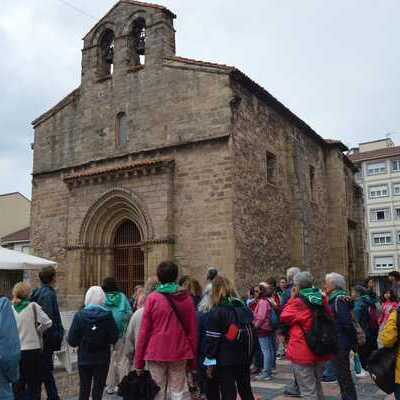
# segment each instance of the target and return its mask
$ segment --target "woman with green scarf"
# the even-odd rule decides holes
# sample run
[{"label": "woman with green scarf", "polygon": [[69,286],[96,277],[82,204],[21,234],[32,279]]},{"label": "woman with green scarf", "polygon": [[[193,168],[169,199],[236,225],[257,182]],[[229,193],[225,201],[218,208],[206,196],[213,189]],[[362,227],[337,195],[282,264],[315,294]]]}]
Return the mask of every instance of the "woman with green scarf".
[{"label": "woman with green scarf", "polygon": [[338,350],[335,355],[335,358],[332,360],[335,372],[340,388],[343,400],[357,400],[357,392],[352,377],[350,366],[350,354],[351,350],[356,350],[357,344],[357,334],[352,319],[352,301],[346,289],[346,282],[344,277],[337,273],[331,273],[326,275],[325,286],[328,297],[330,307],[335,320]]},{"label": "woman with green scarf", "polygon": [[305,400],[323,400],[324,396],[322,388],[321,379],[325,362],[329,360],[332,356],[318,356],[308,346],[305,334],[311,331],[313,324],[313,314],[311,307],[316,308],[320,307],[325,309],[325,312],[330,313],[329,308],[319,288],[313,287],[314,280],[312,276],[309,272],[299,272],[294,278],[291,297],[280,315],[280,320],[282,324],[289,326],[289,337],[286,356],[291,362],[301,394]]},{"label": "woman with green scarf", "polygon": [[42,343],[42,336],[45,331],[52,326],[52,321],[37,303],[28,301],[31,295],[31,288],[29,284],[24,282],[20,282],[15,285],[12,292],[13,296],[12,302],[14,315],[17,325],[21,348],[20,371],[20,379],[14,386],[14,390],[15,400],[21,400],[27,398],[31,400],[40,400],[41,396],[41,378],[39,373],[40,369],[40,358]]}]

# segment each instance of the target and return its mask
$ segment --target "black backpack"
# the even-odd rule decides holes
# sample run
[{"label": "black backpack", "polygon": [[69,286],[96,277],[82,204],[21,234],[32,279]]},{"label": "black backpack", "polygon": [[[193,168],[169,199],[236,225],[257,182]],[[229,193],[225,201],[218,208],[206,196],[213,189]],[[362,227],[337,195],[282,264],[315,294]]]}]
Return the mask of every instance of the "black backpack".
[{"label": "black backpack", "polygon": [[86,323],[84,330],[82,341],[82,346],[87,349],[88,353],[93,353],[107,349],[109,347],[109,343],[107,330],[103,320],[97,320]]},{"label": "black backpack", "polygon": [[311,309],[313,316],[313,321],[311,330],[306,333],[303,328],[302,329],[308,346],[312,352],[318,356],[324,356],[334,354],[337,350],[337,338],[335,321],[325,311],[324,306],[313,306],[307,303],[306,304]]}]

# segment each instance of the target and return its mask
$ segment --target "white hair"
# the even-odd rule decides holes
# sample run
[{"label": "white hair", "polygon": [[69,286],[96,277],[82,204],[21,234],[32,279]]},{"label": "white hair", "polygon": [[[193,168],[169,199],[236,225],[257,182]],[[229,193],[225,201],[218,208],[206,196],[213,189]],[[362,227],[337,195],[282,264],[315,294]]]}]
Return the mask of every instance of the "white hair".
[{"label": "white hair", "polygon": [[305,272],[300,272],[295,275],[293,281],[294,285],[300,289],[310,288],[313,287],[314,279],[311,273],[307,271],[303,271]]},{"label": "white hair", "polygon": [[334,285],[336,289],[346,289],[346,281],[343,275],[340,274],[335,272],[331,272],[333,273],[328,273],[326,276],[326,281],[333,284]]},{"label": "white hair", "polygon": [[286,273],[288,283],[292,283],[294,282],[294,278],[297,274],[301,272],[300,268],[296,267],[292,267],[288,269]]}]

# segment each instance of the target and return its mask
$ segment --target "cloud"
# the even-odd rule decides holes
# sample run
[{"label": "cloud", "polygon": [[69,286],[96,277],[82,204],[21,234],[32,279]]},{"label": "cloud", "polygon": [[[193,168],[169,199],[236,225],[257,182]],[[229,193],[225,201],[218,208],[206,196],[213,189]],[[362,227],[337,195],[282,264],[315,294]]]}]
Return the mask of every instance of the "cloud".
[{"label": "cloud", "polygon": [[[238,0],[205,0],[201,2],[182,0],[164,0],[159,2],[176,12],[177,50],[179,55],[237,66],[263,86],[323,136],[340,139],[351,146],[363,141],[384,137],[387,132],[400,133],[400,114],[397,107],[400,102],[400,81],[398,77],[400,53],[393,44],[400,35],[400,25],[397,20],[400,10],[400,3],[396,0],[377,1],[373,0],[338,0],[331,2],[316,0],[252,0],[251,4]],[[0,50],[2,54],[0,65],[0,86],[2,90],[2,106],[0,110],[0,192],[20,190],[29,196],[33,133],[30,122],[79,85],[82,37],[115,3],[110,0],[68,0],[67,2],[95,17],[91,18],[78,12],[60,0],[25,1],[3,0],[0,18]]]}]

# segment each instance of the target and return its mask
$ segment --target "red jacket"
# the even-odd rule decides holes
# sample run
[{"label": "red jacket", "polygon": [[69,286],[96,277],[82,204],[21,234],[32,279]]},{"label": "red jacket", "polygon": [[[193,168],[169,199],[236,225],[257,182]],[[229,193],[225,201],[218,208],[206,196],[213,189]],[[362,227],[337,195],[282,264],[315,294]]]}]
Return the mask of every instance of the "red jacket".
[{"label": "red jacket", "polygon": [[[280,315],[280,322],[289,326],[289,338],[286,355],[289,360],[297,364],[307,365],[320,363],[328,360],[332,357],[328,356],[321,357],[314,354],[309,348],[305,340],[304,332],[309,332],[312,327],[312,313],[308,306],[298,296],[297,298],[291,299],[289,301],[283,309]],[[330,315],[330,312],[326,304],[325,305],[326,310]]]},{"label": "red jacket", "polygon": [[168,301],[163,294],[154,292],[147,297],[135,352],[135,367],[138,369],[143,369],[146,361],[152,361],[171,362],[189,360],[192,367],[195,368],[195,361],[197,357],[197,347],[198,335],[196,315],[193,301],[190,295],[186,292],[180,292],[170,296],[174,303],[184,326],[184,330],[176,315]]}]

